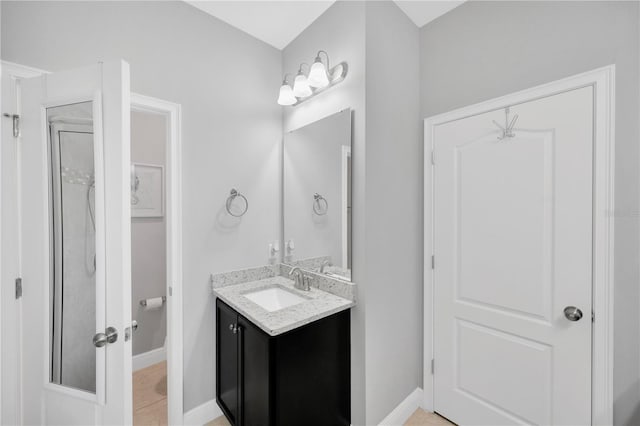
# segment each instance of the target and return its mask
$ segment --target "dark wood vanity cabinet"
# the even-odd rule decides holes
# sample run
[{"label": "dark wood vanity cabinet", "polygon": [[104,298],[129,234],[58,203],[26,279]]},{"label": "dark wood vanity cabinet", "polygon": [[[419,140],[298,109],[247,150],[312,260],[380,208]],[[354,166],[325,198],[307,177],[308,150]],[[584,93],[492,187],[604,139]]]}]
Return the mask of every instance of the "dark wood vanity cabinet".
[{"label": "dark wood vanity cabinet", "polygon": [[270,336],[218,298],[216,304],[216,401],[233,426],[316,426],[350,425],[350,312],[346,310],[295,329],[277,336]]}]

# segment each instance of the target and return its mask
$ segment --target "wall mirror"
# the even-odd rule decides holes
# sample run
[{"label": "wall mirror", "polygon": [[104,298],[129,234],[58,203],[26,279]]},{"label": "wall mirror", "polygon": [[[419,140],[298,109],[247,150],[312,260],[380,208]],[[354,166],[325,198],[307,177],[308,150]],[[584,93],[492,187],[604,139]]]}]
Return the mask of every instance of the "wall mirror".
[{"label": "wall mirror", "polygon": [[96,206],[94,156],[93,101],[47,108],[49,167],[50,270],[49,313],[50,382],[56,384],[92,393],[96,392],[96,349],[92,342],[96,327]]},{"label": "wall mirror", "polygon": [[345,280],[351,280],[352,249],[352,226],[351,201],[352,197],[351,126],[351,110],[347,109],[285,134],[283,159],[284,175],[284,248],[283,259],[285,263]]}]

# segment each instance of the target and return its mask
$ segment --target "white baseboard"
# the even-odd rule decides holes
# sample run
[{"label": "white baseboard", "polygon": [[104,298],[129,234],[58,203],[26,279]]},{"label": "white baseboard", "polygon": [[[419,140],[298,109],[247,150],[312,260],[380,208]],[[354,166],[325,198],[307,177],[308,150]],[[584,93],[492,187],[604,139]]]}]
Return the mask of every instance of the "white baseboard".
[{"label": "white baseboard", "polygon": [[403,425],[416,410],[422,406],[423,396],[423,391],[421,388],[417,388],[409,395],[384,419],[380,422],[380,426],[398,426]]},{"label": "white baseboard", "polygon": [[161,347],[156,349],[152,350],[133,356],[132,362],[133,372],[147,367],[160,362],[166,360],[166,352],[165,347]]},{"label": "white baseboard", "polygon": [[222,411],[218,406],[215,399],[212,399],[192,409],[184,414],[184,426],[201,426],[223,415]]}]

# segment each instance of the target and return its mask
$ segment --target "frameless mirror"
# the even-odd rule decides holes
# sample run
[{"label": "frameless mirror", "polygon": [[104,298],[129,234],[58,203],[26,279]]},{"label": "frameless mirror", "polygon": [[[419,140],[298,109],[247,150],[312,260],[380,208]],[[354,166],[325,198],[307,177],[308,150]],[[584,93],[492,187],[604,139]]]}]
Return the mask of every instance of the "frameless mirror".
[{"label": "frameless mirror", "polygon": [[351,240],[352,219],[351,210],[351,110],[347,109],[285,134],[284,143],[284,262],[296,266],[345,280],[351,280],[352,245]]},{"label": "frameless mirror", "polygon": [[47,108],[49,167],[50,273],[50,382],[56,384],[94,393],[96,389],[96,349],[92,342],[96,327],[96,238],[95,203],[94,145],[92,112],[93,101]]}]

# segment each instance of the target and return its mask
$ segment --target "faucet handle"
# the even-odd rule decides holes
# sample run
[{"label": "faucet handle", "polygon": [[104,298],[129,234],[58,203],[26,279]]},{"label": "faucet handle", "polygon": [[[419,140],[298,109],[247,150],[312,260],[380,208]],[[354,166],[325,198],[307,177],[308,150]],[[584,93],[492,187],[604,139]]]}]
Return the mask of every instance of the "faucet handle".
[{"label": "faucet handle", "polygon": [[303,274],[303,289],[307,291],[309,291],[311,288],[311,282],[313,278],[312,276],[307,274]]}]

